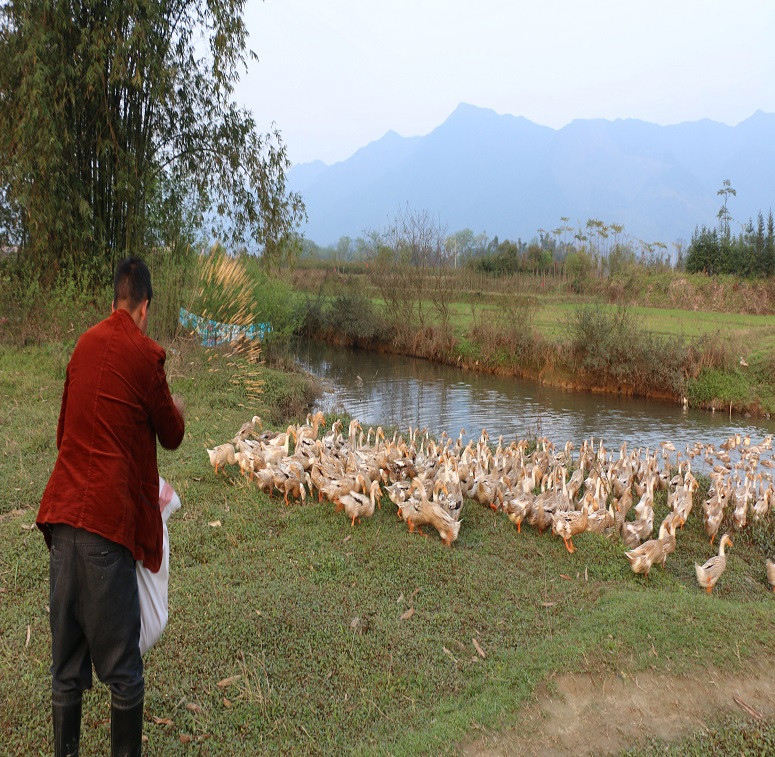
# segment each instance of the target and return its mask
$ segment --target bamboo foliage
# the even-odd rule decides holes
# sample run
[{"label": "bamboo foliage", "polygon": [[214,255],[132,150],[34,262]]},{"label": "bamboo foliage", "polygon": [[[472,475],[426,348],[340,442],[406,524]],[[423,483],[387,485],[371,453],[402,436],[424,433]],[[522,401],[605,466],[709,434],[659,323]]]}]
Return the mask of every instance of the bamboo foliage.
[{"label": "bamboo foliage", "polygon": [[249,235],[256,243],[274,247],[289,234],[304,212],[300,197],[286,191],[285,172],[290,165],[278,131],[260,135],[252,115],[229,100],[247,58],[243,0],[101,0],[6,0],[0,10],[0,219],[15,210],[14,222],[29,260],[49,269],[93,267],[99,276],[127,253],[143,253],[146,246],[174,242],[183,221],[203,228],[210,208],[231,218],[229,241],[244,241]]}]

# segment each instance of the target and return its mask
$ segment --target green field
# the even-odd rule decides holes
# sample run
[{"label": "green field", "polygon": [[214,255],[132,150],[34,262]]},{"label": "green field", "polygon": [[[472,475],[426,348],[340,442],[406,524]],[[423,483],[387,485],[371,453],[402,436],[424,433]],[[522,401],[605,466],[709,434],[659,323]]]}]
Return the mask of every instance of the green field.
[{"label": "green field", "polygon": [[[744,345],[743,351],[746,356],[759,351],[775,352],[775,315],[760,315],[740,313],[722,313],[709,311],[629,305],[625,308],[641,329],[661,336],[688,339],[704,336],[710,336]],[[591,304],[586,298],[563,298],[556,295],[518,297],[519,306],[530,312],[533,327],[550,341],[557,341],[567,334],[569,320],[576,311]],[[451,324],[456,335],[463,335],[480,320],[500,321],[508,317],[511,312],[500,303],[483,296],[480,301],[473,304],[467,300],[450,301]],[[437,321],[431,301],[426,301],[422,306],[432,322]],[[615,312],[619,306],[614,304],[596,303],[604,312]],[[377,308],[384,308],[384,301],[375,296],[372,301]]]},{"label": "green field", "polygon": [[[233,369],[222,358],[178,344],[167,362],[173,390],[184,395],[188,408],[187,433],[180,451],[160,455],[160,471],[179,491],[184,507],[170,520],[171,554],[170,622],[161,641],[146,657],[145,754],[184,754],[197,747],[204,754],[454,754],[463,742],[483,732],[509,728],[519,721],[522,707],[557,674],[634,675],[645,669],[668,674],[717,675],[773,663],[773,598],[763,574],[763,550],[775,549],[771,527],[738,537],[718,589],[710,598],[695,585],[693,562],[711,555],[698,517],[691,517],[664,572],[656,569],[648,580],[631,574],[621,544],[589,533],[575,538],[576,554],[567,554],[560,539],[525,528],[519,536],[507,518],[468,500],[464,506],[463,527],[452,549],[444,548],[435,535],[427,539],[409,534],[386,497],[374,517],[355,527],[327,504],[290,505],[262,494],[237,475],[215,477],[204,448],[226,440],[255,412],[279,428],[288,418],[302,420],[309,389],[303,377],[260,367],[264,393],[254,401],[230,381]],[[47,552],[41,535],[32,527],[42,491],[55,460],[54,434],[69,344],[0,351],[0,427],[2,431],[0,510],[0,722],[3,754],[50,754]],[[82,742],[84,755],[108,752],[109,692],[99,683],[85,699]],[[749,724],[741,716],[709,727],[716,754],[738,745]],[[755,743],[772,743],[773,725],[766,720]],[[663,494],[657,501],[657,520],[667,511]]]}]

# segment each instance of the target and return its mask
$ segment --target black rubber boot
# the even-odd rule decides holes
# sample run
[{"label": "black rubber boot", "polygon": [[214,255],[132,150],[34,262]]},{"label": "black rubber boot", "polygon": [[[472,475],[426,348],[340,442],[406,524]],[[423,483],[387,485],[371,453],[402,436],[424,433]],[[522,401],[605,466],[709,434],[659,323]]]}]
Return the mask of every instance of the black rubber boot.
[{"label": "black rubber boot", "polygon": [[52,695],[52,715],[54,735],[54,751],[55,757],[76,757],[79,753],[79,746],[82,704],[82,696],[79,691],[77,694],[62,695],[56,693]]},{"label": "black rubber boot", "polygon": [[139,696],[132,700],[123,700],[113,695],[111,709],[111,757],[140,757],[142,750],[142,736],[144,691]]}]

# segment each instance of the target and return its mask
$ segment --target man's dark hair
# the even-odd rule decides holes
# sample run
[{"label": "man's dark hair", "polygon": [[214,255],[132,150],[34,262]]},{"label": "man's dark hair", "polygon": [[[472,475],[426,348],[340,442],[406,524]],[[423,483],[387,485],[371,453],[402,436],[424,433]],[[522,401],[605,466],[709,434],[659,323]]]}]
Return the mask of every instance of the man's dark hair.
[{"label": "man's dark hair", "polygon": [[119,263],[116,269],[114,280],[114,306],[123,301],[127,301],[132,311],[145,300],[151,301],[153,294],[149,269],[141,258],[133,256],[125,259]]}]

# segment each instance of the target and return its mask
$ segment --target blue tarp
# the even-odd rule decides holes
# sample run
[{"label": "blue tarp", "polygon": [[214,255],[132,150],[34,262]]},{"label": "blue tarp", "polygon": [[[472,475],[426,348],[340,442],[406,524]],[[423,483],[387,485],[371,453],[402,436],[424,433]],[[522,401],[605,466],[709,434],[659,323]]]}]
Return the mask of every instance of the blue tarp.
[{"label": "blue tarp", "polygon": [[201,339],[203,346],[213,347],[231,342],[242,338],[250,340],[256,339],[263,340],[271,330],[271,323],[260,323],[244,326],[221,323],[211,319],[206,319],[181,308],[179,312],[179,322],[183,327],[197,332]]}]

